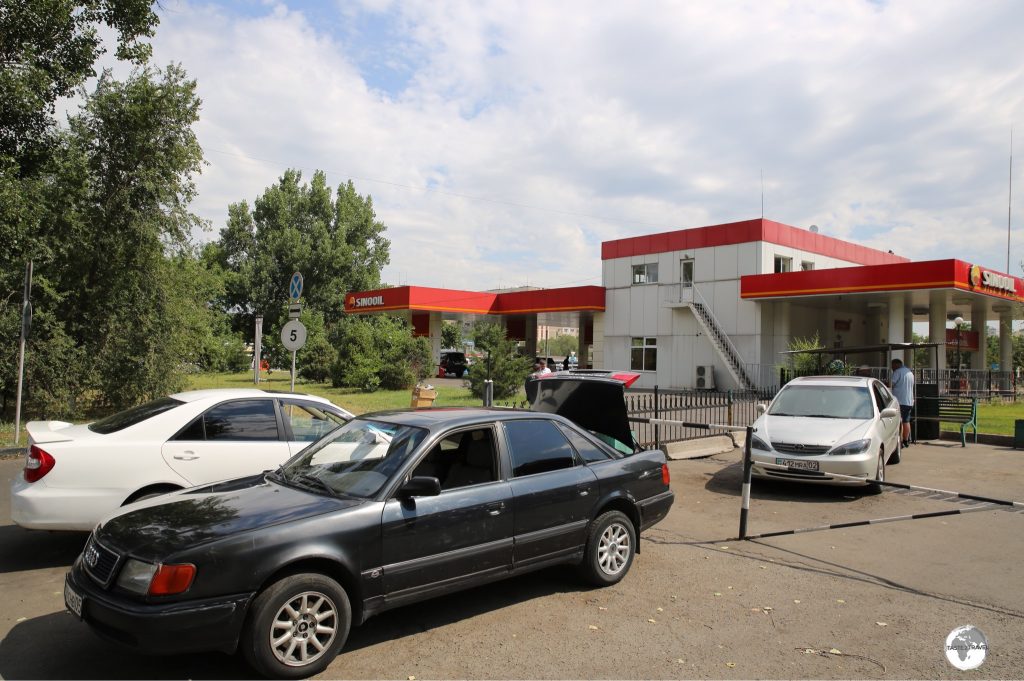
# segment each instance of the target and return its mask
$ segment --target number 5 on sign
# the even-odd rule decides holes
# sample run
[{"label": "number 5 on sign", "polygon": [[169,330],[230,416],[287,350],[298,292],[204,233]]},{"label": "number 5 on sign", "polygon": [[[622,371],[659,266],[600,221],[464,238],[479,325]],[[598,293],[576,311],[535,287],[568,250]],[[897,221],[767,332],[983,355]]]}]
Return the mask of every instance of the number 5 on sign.
[{"label": "number 5 on sign", "polygon": [[281,340],[285,348],[292,351],[296,351],[305,345],[307,337],[307,331],[305,326],[298,320],[291,320],[284,325],[281,332]]}]

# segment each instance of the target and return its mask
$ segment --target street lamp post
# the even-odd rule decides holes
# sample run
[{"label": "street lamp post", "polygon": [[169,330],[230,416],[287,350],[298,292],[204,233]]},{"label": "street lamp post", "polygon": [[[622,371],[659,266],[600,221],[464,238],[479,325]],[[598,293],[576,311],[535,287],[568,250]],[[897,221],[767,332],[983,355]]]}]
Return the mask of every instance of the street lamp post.
[{"label": "street lamp post", "polygon": [[958,316],[953,320],[957,330],[956,339],[956,371],[955,375],[956,387],[956,392],[959,396],[961,389],[961,331],[964,320],[962,316]]}]

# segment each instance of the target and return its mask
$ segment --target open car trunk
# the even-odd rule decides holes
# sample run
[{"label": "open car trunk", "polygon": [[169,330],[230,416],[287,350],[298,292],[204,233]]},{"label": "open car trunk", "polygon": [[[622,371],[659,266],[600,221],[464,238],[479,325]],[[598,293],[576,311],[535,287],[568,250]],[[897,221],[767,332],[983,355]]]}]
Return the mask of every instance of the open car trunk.
[{"label": "open car trunk", "polygon": [[[639,374],[626,372],[588,371],[570,371],[529,378],[526,383],[526,395],[532,410],[540,412],[559,414],[600,437],[620,451],[631,453],[639,449],[629,426],[624,390],[639,378]],[[610,441],[606,438],[616,441],[623,446]]]}]

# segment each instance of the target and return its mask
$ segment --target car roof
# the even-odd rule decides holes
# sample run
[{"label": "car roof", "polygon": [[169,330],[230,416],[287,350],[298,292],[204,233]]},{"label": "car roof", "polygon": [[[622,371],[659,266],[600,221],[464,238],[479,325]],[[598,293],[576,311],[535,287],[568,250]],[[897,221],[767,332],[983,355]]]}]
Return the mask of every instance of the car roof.
[{"label": "car roof", "polygon": [[875,379],[871,377],[861,376],[806,376],[792,379],[786,385],[806,385],[839,386],[845,387],[854,386],[870,386]]},{"label": "car roof", "polygon": [[214,388],[178,392],[169,396],[172,398],[184,402],[192,402],[202,400],[212,400],[250,398],[288,397],[319,402],[326,404],[331,404],[329,400],[322,397],[299,393],[293,393],[282,391],[272,391],[253,388]]},{"label": "car roof", "polygon": [[370,420],[379,420],[397,424],[425,428],[430,430],[476,424],[482,421],[509,420],[524,418],[550,418],[550,415],[529,410],[504,408],[460,407],[432,407],[426,408],[380,411],[358,415],[356,418]]}]

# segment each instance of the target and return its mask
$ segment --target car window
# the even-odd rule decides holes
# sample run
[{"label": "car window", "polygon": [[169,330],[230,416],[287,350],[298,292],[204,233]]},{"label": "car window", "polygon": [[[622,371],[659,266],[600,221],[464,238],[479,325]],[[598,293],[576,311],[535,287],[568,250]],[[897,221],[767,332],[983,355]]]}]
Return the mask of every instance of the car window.
[{"label": "car window", "polygon": [[221,404],[207,411],[204,415],[205,432],[207,441],[262,441],[279,439],[278,428],[273,401],[269,399],[261,400],[239,400]]},{"label": "car window", "polygon": [[443,490],[452,489],[494,481],[498,479],[497,473],[493,429],[486,427],[452,433],[440,440],[417,465],[411,476],[437,477]]},{"label": "car window", "polygon": [[768,415],[820,418],[871,419],[874,415],[871,403],[872,398],[867,388],[859,386],[827,386],[804,384],[791,384],[783,388],[772,403],[768,411]]},{"label": "car window", "polygon": [[873,386],[873,390],[876,403],[879,412],[886,408],[889,402],[889,398],[885,393],[880,384],[876,383]]},{"label": "car window", "polygon": [[200,415],[174,437],[173,440],[180,441],[204,441],[206,438],[204,424],[204,417]]},{"label": "car window", "polygon": [[341,416],[321,409],[311,404],[302,404],[287,402],[282,402],[282,413],[291,428],[293,441],[304,442],[312,442],[318,440],[324,435],[346,422]]},{"label": "car window", "polygon": [[591,462],[604,461],[613,458],[611,454],[572,429],[562,424],[558,424],[559,429],[565,434],[574,448],[587,463]]},{"label": "car window", "polygon": [[168,397],[164,397],[129,409],[104,418],[88,425],[89,430],[101,434],[108,434],[119,431],[139,423],[183,404],[184,402]]},{"label": "car window", "polygon": [[575,463],[573,450],[565,436],[558,429],[553,422],[546,420],[517,420],[505,422],[505,427],[511,452],[513,475],[517,477],[572,467]]}]

